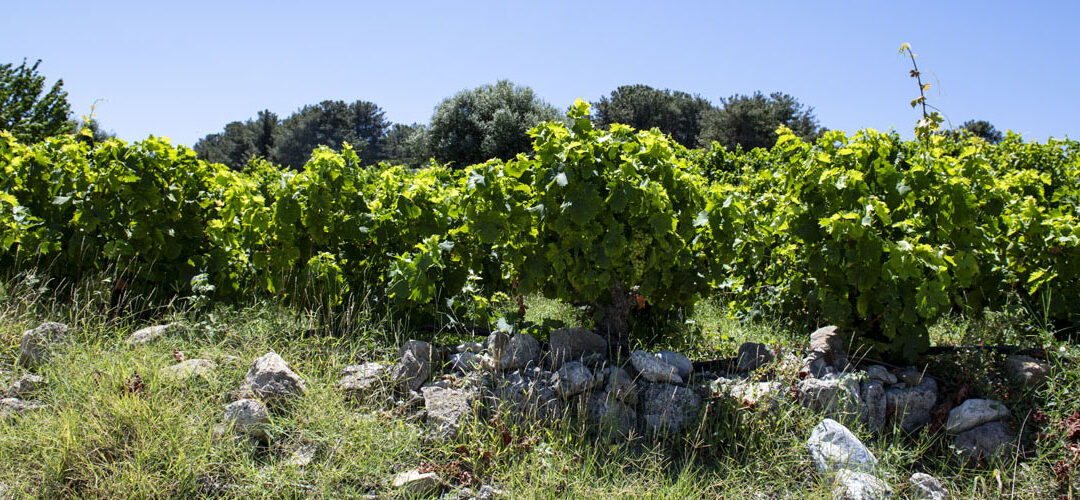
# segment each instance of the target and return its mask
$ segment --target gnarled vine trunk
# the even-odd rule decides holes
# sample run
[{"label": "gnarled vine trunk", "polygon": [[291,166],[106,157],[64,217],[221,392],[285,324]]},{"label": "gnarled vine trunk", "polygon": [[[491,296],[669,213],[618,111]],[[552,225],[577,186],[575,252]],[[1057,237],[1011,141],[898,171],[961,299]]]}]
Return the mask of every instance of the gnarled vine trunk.
[{"label": "gnarled vine trunk", "polygon": [[594,303],[595,321],[600,333],[607,338],[609,353],[612,359],[624,358],[629,355],[629,316],[636,302],[633,293],[619,283],[610,287],[610,299],[608,303]]}]

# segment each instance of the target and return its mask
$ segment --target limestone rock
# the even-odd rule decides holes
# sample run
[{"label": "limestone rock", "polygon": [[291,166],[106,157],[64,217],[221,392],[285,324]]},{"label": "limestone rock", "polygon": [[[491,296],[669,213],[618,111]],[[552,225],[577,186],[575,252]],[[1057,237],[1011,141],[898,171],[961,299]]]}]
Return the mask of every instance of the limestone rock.
[{"label": "limestone rock", "polygon": [[915,473],[910,477],[909,482],[912,487],[912,497],[916,500],[948,500],[951,496],[938,479],[928,474],[922,473]]},{"label": "limestone rock", "polygon": [[7,396],[11,398],[22,398],[41,389],[45,383],[44,377],[34,374],[23,374],[7,391]]},{"label": "limestone rock", "polygon": [[676,368],[677,373],[682,380],[688,381],[692,371],[692,362],[685,356],[677,352],[666,350],[661,350],[655,355],[662,361]]},{"label": "limestone rock", "polygon": [[505,377],[496,380],[490,389],[488,399],[492,400],[497,410],[502,409],[522,422],[531,420],[544,421],[553,421],[563,416],[564,406],[555,389],[554,373],[535,368],[526,370],[519,370],[511,373]]},{"label": "limestone rock", "polygon": [[1016,442],[1016,437],[1000,420],[983,424],[958,434],[954,441],[954,446],[960,453],[973,459],[984,458],[988,459],[997,455]]},{"label": "limestone rock", "polygon": [[1024,355],[1011,355],[1006,360],[1005,364],[1006,370],[1011,379],[1025,386],[1037,387],[1046,379],[1049,374],[1049,366],[1046,362]]},{"label": "limestone rock", "polygon": [[396,490],[400,490],[401,493],[412,497],[421,497],[433,494],[443,485],[436,472],[430,472],[422,473],[417,469],[413,469],[408,471],[397,474],[392,481],[392,487]]},{"label": "limestone rock", "polygon": [[474,397],[474,393],[468,390],[433,387],[424,387],[422,390],[428,423],[433,425],[441,435],[446,436],[455,434],[460,430],[461,426],[472,412]]},{"label": "limestone rock", "polygon": [[354,397],[363,397],[373,392],[383,384],[388,372],[388,368],[385,364],[371,362],[357,365],[352,365],[345,367],[342,371],[343,377],[338,381],[338,386],[341,390]]},{"label": "limestone rock", "polygon": [[764,344],[750,342],[746,342],[739,346],[737,353],[737,369],[740,373],[754,370],[763,365],[770,362],[774,359],[774,355],[770,349]]},{"label": "limestone rock", "polygon": [[245,387],[258,397],[269,400],[282,399],[303,395],[306,389],[304,380],[289,368],[286,362],[276,352],[269,352],[255,361],[245,377]]},{"label": "limestone rock", "polygon": [[467,351],[451,355],[450,360],[451,369],[460,373],[467,373],[475,370],[481,367],[481,356],[470,351]]},{"label": "limestone rock", "polygon": [[52,352],[56,345],[66,338],[70,332],[70,328],[62,323],[46,322],[33,329],[23,332],[20,340],[19,364],[28,368],[32,368],[51,359]]},{"label": "limestone rock", "polygon": [[4,418],[27,411],[40,409],[45,407],[45,404],[34,401],[27,401],[16,398],[4,398],[0,400],[0,418]]},{"label": "limestone rock", "polygon": [[898,376],[899,381],[909,387],[921,385],[925,376],[923,369],[922,371],[914,367],[908,367],[902,370],[901,370]]},{"label": "limestone rock", "polygon": [[832,498],[842,500],[881,500],[889,498],[892,492],[890,487],[883,481],[869,473],[845,469],[837,472],[835,478],[837,484],[833,492]]},{"label": "limestone rock", "polygon": [[433,359],[433,348],[429,342],[418,340],[410,340],[405,342],[398,356],[404,356],[406,352],[411,353],[416,359],[430,364]]},{"label": "limestone rock", "polygon": [[424,384],[430,375],[431,366],[429,362],[425,360],[417,358],[413,351],[405,350],[400,361],[394,368],[392,376],[394,383],[404,391],[418,391]]},{"label": "limestone rock", "polygon": [[638,392],[637,387],[630,375],[626,370],[618,367],[610,367],[604,373],[606,377],[606,390],[611,396],[632,406],[636,406],[638,402]]},{"label": "limestone rock", "polygon": [[1009,409],[1003,404],[995,400],[979,399],[968,399],[959,406],[951,410],[944,428],[947,433],[955,435],[986,423],[1001,420],[1011,415]]},{"label": "limestone rock", "polygon": [[570,361],[563,364],[556,373],[556,379],[555,388],[561,397],[565,399],[570,397],[590,390],[594,385],[594,377],[592,371],[587,368],[578,361]]},{"label": "limestone rock", "polygon": [[475,342],[468,342],[457,345],[454,350],[458,353],[467,353],[478,354],[482,353],[485,347],[485,343]]},{"label": "limestone rock", "polygon": [[159,370],[159,376],[164,379],[172,381],[183,381],[198,377],[207,378],[211,376],[217,365],[212,361],[204,359],[190,359],[163,368]]},{"label": "limestone rock", "polygon": [[823,378],[808,378],[800,381],[797,386],[797,400],[802,406],[836,419],[847,420],[858,415],[861,398],[861,390],[860,377],[849,374],[837,377],[830,374]]},{"label": "limestone rock", "polygon": [[847,469],[873,473],[878,461],[873,455],[849,429],[832,419],[826,418],[814,428],[807,442],[807,447],[818,471],[824,474],[834,473],[843,469]]},{"label": "limestone rock", "polygon": [[633,366],[639,373],[642,377],[651,382],[683,384],[683,380],[678,373],[678,368],[647,352],[638,350],[631,354],[630,361]]},{"label": "limestone rock", "polygon": [[147,327],[135,331],[127,340],[127,344],[132,345],[136,345],[147,344],[161,337],[175,333],[183,330],[183,325],[174,321],[173,323],[164,324]]},{"label": "limestone rock", "polygon": [[551,368],[556,370],[566,363],[572,361],[579,361],[585,356],[592,354],[606,354],[608,346],[605,338],[585,328],[575,327],[553,330],[549,335]]},{"label": "limestone rock", "polygon": [[721,377],[710,383],[710,388],[714,393],[734,399],[741,405],[755,407],[763,405],[770,409],[777,409],[782,399],[782,384],[778,382],[756,382],[748,380],[725,378]]},{"label": "limestone rock", "polygon": [[844,348],[843,339],[836,326],[825,326],[811,333],[809,351],[804,360],[800,371],[814,377],[821,377],[830,372],[843,372],[847,369],[848,363],[847,355]]},{"label": "limestone rock", "polygon": [[314,458],[318,448],[313,444],[305,444],[294,449],[287,460],[282,465],[293,467],[302,467],[310,464]]},{"label": "limestone rock", "polygon": [[905,432],[912,432],[926,425],[931,419],[931,414],[935,407],[937,400],[938,387],[935,379],[931,377],[920,378],[922,383],[912,387],[891,387],[886,390],[886,412],[888,417],[894,424],[900,426]]},{"label": "limestone rock", "polygon": [[587,415],[590,423],[595,426],[610,428],[624,435],[630,433],[634,428],[637,422],[637,412],[634,406],[619,399],[609,391],[603,390],[590,393],[587,405]]},{"label": "limestone rock", "polygon": [[269,416],[266,406],[261,402],[255,399],[241,399],[226,406],[223,417],[226,426],[231,425],[234,432],[241,434],[246,434],[256,438],[263,439],[267,437],[266,428],[269,423]]},{"label": "limestone rock", "polygon": [[872,432],[877,432],[883,429],[886,421],[887,405],[884,385],[880,380],[874,379],[867,379],[862,381],[861,386],[859,413],[860,420],[867,429]]},{"label": "limestone rock", "polygon": [[896,376],[890,372],[884,366],[878,365],[871,365],[866,370],[868,378],[880,380],[883,384],[888,385],[896,384],[898,380]]},{"label": "limestone rock", "polygon": [[643,430],[650,434],[658,434],[673,435],[695,423],[701,406],[701,397],[694,391],[688,388],[664,383],[644,383],[641,388],[639,396],[639,422]]}]

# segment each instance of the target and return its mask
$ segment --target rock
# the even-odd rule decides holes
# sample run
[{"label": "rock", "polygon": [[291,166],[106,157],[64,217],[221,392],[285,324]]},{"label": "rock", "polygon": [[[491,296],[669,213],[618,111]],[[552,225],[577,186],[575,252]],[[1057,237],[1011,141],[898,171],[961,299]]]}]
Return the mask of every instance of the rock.
[{"label": "rock", "polygon": [[408,352],[412,354],[417,360],[430,364],[433,359],[433,349],[430,343],[418,340],[410,340],[405,342],[398,356],[404,357],[405,353]]},{"label": "rock", "polygon": [[198,377],[206,379],[212,375],[216,367],[215,363],[209,360],[203,359],[190,359],[163,368],[159,370],[159,377],[172,381],[182,381]]},{"label": "rock", "polygon": [[615,395],[605,390],[592,392],[589,396],[587,404],[587,417],[590,424],[594,426],[610,428],[624,435],[629,434],[634,428],[637,422],[637,412],[634,406],[618,399]]},{"label": "rock", "polygon": [[136,331],[127,339],[127,344],[132,345],[138,345],[147,344],[161,337],[178,332],[183,331],[183,326],[179,323],[174,322],[166,324],[152,326],[143,328]]},{"label": "rock", "polygon": [[503,496],[504,492],[500,489],[494,486],[490,485],[482,485],[477,495],[477,500],[494,500]]},{"label": "rock", "polygon": [[629,373],[624,369],[617,367],[610,367],[604,373],[606,380],[606,392],[616,399],[624,402],[635,407],[638,402],[638,392],[637,387]]},{"label": "rock", "polygon": [[594,377],[592,371],[587,368],[578,361],[570,361],[563,364],[556,373],[555,389],[562,398],[566,399],[570,397],[590,390],[594,385]]},{"label": "rock", "polygon": [[697,422],[697,416],[701,406],[701,397],[694,391],[688,388],[664,383],[647,383],[642,385],[639,397],[639,422],[643,430],[650,434],[673,435]]},{"label": "rock", "polygon": [[39,390],[44,386],[45,382],[44,377],[34,374],[24,374],[7,390],[6,395],[11,398],[21,398]]},{"label": "rock", "polygon": [[0,418],[4,418],[27,411],[40,409],[46,406],[42,403],[31,401],[27,401],[16,398],[4,398],[0,400]]},{"label": "rock", "polygon": [[0,500],[13,500],[16,498],[15,491],[10,487],[4,483],[0,483]]},{"label": "rock", "polygon": [[986,423],[1000,420],[1008,417],[1011,413],[1005,405],[995,400],[979,399],[968,399],[959,406],[951,410],[944,428],[947,433],[955,435]]},{"label": "rock", "polygon": [[906,432],[913,432],[929,423],[937,401],[938,386],[935,379],[931,377],[925,377],[920,384],[913,387],[891,387],[886,390],[886,415],[895,425],[899,426]]},{"label": "rock", "polygon": [[467,353],[478,354],[482,353],[485,347],[485,343],[475,342],[468,342],[457,345],[454,350],[458,353]]},{"label": "rock", "polygon": [[1016,437],[1000,420],[980,425],[957,435],[954,441],[954,447],[962,454],[973,459],[989,459],[997,455],[1009,445],[1015,443]]},{"label": "rock", "polygon": [[1005,363],[1006,371],[1011,379],[1022,385],[1032,387],[1036,387],[1042,384],[1049,374],[1049,366],[1046,362],[1024,355],[1012,355],[1007,358]]},{"label": "rock", "polygon": [[908,367],[900,371],[898,377],[899,381],[910,387],[913,386],[917,386],[921,384],[925,375],[923,371],[913,367]]},{"label": "rock", "polygon": [[883,429],[886,421],[887,405],[884,386],[883,382],[877,379],[864,379],[861,384],[859,415],[860,421],[870,432],[877,432]]},{"label": "rock", "polygon": [[267,438],[266,428],[270,421],[266,406],[261,402],[255,399],[241,399],[226,406],[223,417],[226,427],[231,425],[233,432],[240,434],[246,434],[259,439]]},{"label": "rock", "polygon": [[436,472],[430,472],[422,473],[417,469],[413,469],[408,471],[397,474],[392,481],[392,487],[397,490],[401,490],[403,494],[415,497],[420,497],[429,495],[434,493],[443,485]]},{"label": "rock", "polygon": [[857,415],[861,402],[861,379],[856,375],[848,374],[840,377],[829,375],[824,378],[809,378],[799,381],[797,387],[797,400],[802,406],[827,416],[845,421]]},{"label": "rock", "polygon": [[678,368],[667,363],[658,357],[643,351],[638,350],[633,352],[630,358],[630,362],[643,378],[651,382],[683,384],[683,380],[678,373]]},{"label": "rock", "polygon": [[871,365],[866,370],[867,376],[872,379],[880,380],[883,384],[888,385],[896,384],[898,380],[896,376],[890,372],[884,366],[878,365]]},{"label": "rock", "polygon": [[675,367],[680,378],[684,381],[688,381],[692,371],[692,362],[685,356],[679,353],[667,350],[662,350],[657,353],[656,356],[669,365]]},{"label": "rock", "polygon": [[916,500],[948,500],[951,496],[938,479],[928,474],[922,473],[915,473],[910,477],[909,482],[912,486],[912,497]]},{"label": "rock", "polygon": [[496,408],[516,417],[519,422],[532,421],[550,422],[559,419],[563,415],[564,407],[555,389],[554,373],[537,369],[515,371],[503,378],[496,380],[490,391],[488,398],[494,401]]},{"label": "rock", "polygon": [[453,370],[461,373],[465,373],[473,371],[481,367],[481,356],[470,351],[467,351],[451,355],[450,360],[450,365]]},{"label": "rock", "polygon": [[539,342],[529,334],[523,333],[517,333],[509,340],[495,359],[497,359],[497,367],[501,370],[514,370],[538,365],[541,352],[541,348]]},{"label": "rock", "polygon": [[771,410],[778,408],[782,398],[782,384],[778,382],[755,382],[747,380],[725,378],[721,377],[710,383],[710,388],[714,393],[734,399],[741,405],[749,407],[757,407],[763,404]]},{"label": "rock", "polygon": [[306,389],[304,380],[289,368],[286,362],[276,352],[269,352],[255,361],[245,377],[245,387],[258,397],[269,400],[278,399],[285,399],[304,394]]},{"label": "rock", "polygon": [[302,467],[311,463],[317,451],[317,447],[313,444],[305,444],[295,449],[284,463],[285,466]]},{"label": "rock", "polygon": [[847,369],[848,361],[844,348],[843,339],[835,326],[825,326],[811,333],[809,351],[804,359],[800,372],[815,377],[822,377],[831,370],[842,372]]},{"label": "rock", "polygon": [[737,370],[740,372],[746,372],[754,370],[763,365],[774,360],[774,355],[770,349],[764,344],[749,342],[741,344],[738,349],[737,356]]},{"label": "rock", "polygon": [[589,330],[578,327],[553,330],[549,335],[550,351],[550,361],[552,369],[556,370],[566,363],[572,361],[579,361],[585,356],[592,354],[606,355],[608,347],[605,338]]},{"label": "rock", "polygon": [[418,359],[412,351],[406,350],[403,354],[400,361],[394,368],[392,376],[394,383],[403,391],[418,391],[424,384],[430,375],[431,366],[429,362],[424,360]]},{"label": "rock", "polygon": [[866,472],[873,472],[877,464],[877,460],[873,455],[849,429],[832,419],[826,418],[814,428],[807,442],[807,447],[818,471],[824,474],[834,473],[844,469],[848,469]]},{"label": "rock", "polygon": [[350,365],[342,369],[343,378],[338,381],[338,387],[349,395],[356,398],[362,398],[372,393],[383,384],[388,372],[388,368],[385,364],[371,362],[357,365]]},{"label": "rock", "polygon": [[475,394],[470,390],[433,387],[424,387],[422,390],[428,423],[433,425],[441,436],[447,436],[454,435],[460,430],[461,426],[472,412]]},{"label": "rock", "polygon": [[835,478],[837,484],[833,492],[832,498],[843,500],[881,500],[889,498],[892,492],[890,487],[882,480],[866,472],[844,469],[837,472]]},{"label": "rock", "polygon": [[501,353],[510,340],[510,335],[503,331],[495,330],[486,338],[486,348],[496,359]]},{"label": "rock", "polygon": [[33,329],[23,332],[20,343],[19,364],[28,368],[32,368],[39,364],[46,362],[50,359],[55,345],[67,337],[70,331],[69,327],[61,323],[51,322],[46,322]]}]

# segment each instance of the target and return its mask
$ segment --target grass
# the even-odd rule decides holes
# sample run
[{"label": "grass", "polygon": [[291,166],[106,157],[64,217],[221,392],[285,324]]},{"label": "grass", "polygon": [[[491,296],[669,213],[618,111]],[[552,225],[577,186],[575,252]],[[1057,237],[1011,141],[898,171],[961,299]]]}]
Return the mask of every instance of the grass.
[{"label": "grass", "polygon": [[[435,439],[418,423],[401,418],[393,404],[378,396],[359,403],[345,397],[336,387],[340,368],[361,360],[391,360],[399,341],[417,334],[387,318],[359,313],[348,334],[319,334],[314,316],[270,301],[195,311],[180,303],[157,309],[131,300],[116,309],[102,291],[86,285],[56,300],[42,284],[25,279],[5,284],[0,295],[0,365],[5,382],[22,373],[16,366],[19,333],[49,319],[75,326],[74,342],[39,371],[49,382],[35,397],[49,407],[0,421],[0,483],[32,497],[191,497],[216,496],[244,498],[396,496],[389,484],[392,475],[427,462],[457,473],[457,483],[495,484],[510,498],[829,498],[832,485],[814,471],[803,443],[821,417],[786,401],[775,410],[747,409],[722,400],[708,404],[701,426],[665,443],[592,434],[574,419],[555,425],[503,429],[496,423],[473,421],[449,441]],[[1022,451],[989,463],[969,464],[955,456],[942,433],[872,435],[854,429],[881,461],[881,475],[901,498],[908,496],[907,479],[912,472],[928,472],[943,480],[955,498],[1071,498],[1077,485],[1075,473],[1059,480],[1053,466],[1071,455],[1059,424],[1080,407],[1080,387],[1079,348],[1070,344],[1052,344],[1052,378],[1040,391],[1022,391],[999,379],[1001,359],[979,351],[934,361],[930,369],[950,391],[963,386],[972,394],[1006,400],[1026,437]],[[288,407],[273,410],[269,444],[215,437],[213,428],[253,359],[271,350],[278,352],[307,380],[308,392]],[[807,332],[791,332],[776,323],[744,324],[729,317],[719,300],[707,299],[684,324],[685,340],[656,335],[648,349],[675,348],[699,360],[731,356],[742,341],[753,341],[796,346],[806,342]],[[934,342],[955,343],[996,332],[1001,341],[1054,342],[1023,329],[1022,315],[999,314],[972,318],[949,318],[933,328]],[[219,366],[212,377],[178,384],[158,377],[159,369],[174,363],[173,348],[188,357],[211,359]],[[537,297],[527,297],[526,321],[588,324],[582,311]],[[189,325],[185,333],[132,349],[124,341],[135,328],[175,319]],[[288,464],[294,450],[314,445],[315,457],[306,467]],[[144,386],[133,395],[129,389],[137,373]],[[459,340],[446,333],[434,333],[438,343]]]}]

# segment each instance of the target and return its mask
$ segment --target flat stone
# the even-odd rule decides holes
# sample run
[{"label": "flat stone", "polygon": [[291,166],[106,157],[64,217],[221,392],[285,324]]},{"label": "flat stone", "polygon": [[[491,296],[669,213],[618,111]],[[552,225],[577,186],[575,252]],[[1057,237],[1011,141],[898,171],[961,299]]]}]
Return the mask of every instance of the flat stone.
[{"label": "flat stone", "polygon": [[255,361],[245,377],[245,387],[258,397],[266,399],[284,399],[303,395],[306,390],[305,381],[289,368],[288,364],[275,352],[269,352]]},{"label": "flat stone", "polygon": [[844,372],[849,364],[844,346],[843,338],[835,326],[825,326],[811,333],[808,353],[804,359],[800,371],[813,377],[823,377],[830,369],[838,372]]},{"label": "flat stone", "polygon": [[451,369],[460,373],[467,373],[475,370],[481,368],[481,356],[470,351],[466,351],[451,355],[450,360]]},{"label": "flat stone", "polygon": [[1040,385],[1045,381],[1049,374],[1049,365],[1045,362],[1026,355],[1012,355],[1007,358],[1005,363],[1006,371],[1011,379],[1025,386],[1036,387]]},{"label": "flat stone", "polygon": [[873,455],[849,429],[834,420],[826,418],[814,428],[806,445],[819,472],[826,474],[832,474],[844,469],[848,469],[866,472],[874,472],[878,461]]},{"label": "flat stone", "polygon": [[21,336],[18,364],[28,368],[32,368],[51,359],[53,350],[56,345],[68,337],[70,330],[68,326],[61,323],[51,322],[46,322],[33,329],[23,332]]},{"label": "flat stone", "polygon": [[585,328],[575,327],[553,330],[549,335],[551,369],[556,370],[566,363],[572,361],[579,361],[587,355],[596,354],[606,355],[608,346],[605,338]]},{"label": "flat stone", "polygon": [[710,387],[714,393],[733,399],[743,406],[756,407],[763,405],[770,410],[774,410],[778,408],[782,399],[782,391],[783,387],[781,383],[764,381],[758,382],[747,380],[725,378],[721,377],[710,383]]},{"label": "flat stone", "polygon": [[163,368],[159,370],[159,377],[172,381],[182,381],[198,377],[206,379],[212,375],[217,365],[212,361],[204,359],[190,359]]},{"label": "flat stone", "polygon": [[392,481],[392,486],[395,490],[399,490],[404,494],[411,496],[419,497],[429,495],[435,492],[441,487],[442,483],[436,472],[421,473],[418,469],[413,469],[408,471],[397,474]]},{"label": "flat stone", "polygon": [[679,377],[685,381],[689,380],[692,370],[692,362],[685,356],[677,352],[666,350],[661,350],[655,355],[664,362],[676,368]]},{"label": "flat stone", "polygon": [[665,383],[646,383],[641,385],[639,400],[639,424],[645,432],[651,434],[674,435],[686,428],[697,423],[697,416],[701,406],[701,397],[694,391],[688,388]]},{"label": "flat stone", "polygon": [[594,377],[592,371],[578,361],[570,361],[563,364],[556,373],[556,379],[555,388],[561,397],[565,399],[575,395],[580,394],[589,390],[595,385]]},{"label": "flat stone", "polygon": [[740,372],[746,372],[754,370],[774,360],[774,354],[765,344],[749,342],[746,342],[739,346],[737,353],[737,370]]},{"label": "flat stone", "polygon": [[995,400],[979,399],[969,399],[950,411],[945,427],[947,433],[955,435],[986,423],[1000,420],[1010,416],[1011,412],[1005,405]]},{"label": "flat stone", "polygon": [[912,432],[926,425],[931,421],[932,413],[936,406],[938,389],[936,380],[931,377],[921,378],[921,384],[911,387],[897,385],[886,389],[886,415],[896,425],[900,427],[906,432]]},{"label": "flat stone", "polygon": [[183,330],[183,325],[174,321],[173,323],[162,324],[143,328],[136,331],[127,339],[127,344],[132,345],[138,345],[147,344],[164,336],[179,332]]},{"label": "flat stone", "polygon": [[644,351],[638,350],[631,354],[630,361],[633,366],[639,373],[642,377],[651,382],[683,384],[683,380],[678,373],[678,369],[660,358]]},{"label": "flat stone", "polygon": [[395,384],[400,387],[402,391],[416,391],[420,389],[429,378],[431,367],[429,361],[418,359],[412,351],[405,350],[399,362],[394,368],[392,378]]},{"label": "flat stone", "polygon": [[295,449],[291,454],[289,458],[285,461],[283,465],[293,467],[302,467],[311,463],[317,451],[317,447],[313,444],[305,444]]},{"label": "flat stone", "polygon": [[22,400],[17,398],[4,398],[0,400],[0,418],[4,418],[27,411],[40,409],[45,407],[45,404],[39,402]]},{"label": "flat stone", "polygon": [[797,387],[797,401],[803,406],[811,410],[832,418],[847,421],[858,415],[861,398],[861,379],[855,375],[849,374],[842,376],[829,376],[825,378],[809,378],[799,381]]},{"label": "flat stone", "polygon": [[862,381],[861,386],[859,413],[860,420],[867,429],[872,432],[877,432],[883,429],[886,421],[887,405],[884,386],[882,381],[875,379],[867,379]]},{"label": "flat stone", "polygon": [[24,374],[7,390],[6,395],[11,398],[22,398],[39,390],[45,385],[45,378],[39,375],[33,374]]},{"label": "flat stone", "polygon": [[457,433],[465,421],[472,413],[474,397],[474,392],[469,390],[434,387],[423,387],[422,390],[428,423],[433,425],[441,436],[449,436]]},{"label": "flat stone", "polygon": [[369,395],[379,388],[383,384],[387,377],[389,370],[387,366],[381,363],[365,363],[363,364],[346,366],[342,371],[343,376],[338,383],[338,388],[347,393],[351,396],[359,398]]},{"label": "flat stone", "polygon": [[624,435],[628,434],[635,428],[637,421],[637,412],[634,406],[619,399],[613,394],[605,390],[601,390],[590,393],[587,405],[587,416],[591,425],[599,427],[604,427],[615,430]]},{"label": "flat stone", "polygon": [[922,473],[915,473],[909,478],[909,483],[912,487],[912,498],[915,500],[947,500],[951,497],[948,491],[938,479],[928,474]]},{"label": "flat stone", "polygon": [[518,422],[536,421],[550,422],[561,418],[565,408],[555,389],[555,373],[541,370],[518,370],[496,380],[489,392],[488,399],[494,402],[497,409],[515,417]]},{"label": "flat stone", "polygon": [[832,498],[843,500],[884,500],[891,496],[892,490],[884,481],[866,472],[844,469],[837,472],[835,478],[837,484],[833,492]]},{"label": "flat stone", "polygon": [[266,406],[261,402],[255,399],[241,399],[226,406],[223,417],[226,426],[231,425],[234,432],[241,434],[246,434],[256,438],[263,439],[267,437],[266,428],[270,421]]},{"label": "flat stone", "polygon": [[406,352],[410,352],[416,359],[430,364],[433,359],[433,348],[429,342],[418,340],[408,340],[403,345],[398,355],[403,357]]},{"label": "flat stone", "polygon": [[881,381],[883,384],[888,385],[896,384],[898,381],[897,377],[886,368],[880,365],[871,365],[866,369],[867,377]]},{"label": "flat stone", "polygon": [[995,421],[986,423],[963,432],[957,435],[954,441],[954,446],[961,454],[973,459],[990,459],[1016,443],[1016,436],[1001,421]]},{"label": "flat stone", "polygon": [[497,365],[500,370],[514,370],[537,365],[540,359],[541,349],[539,342],[529,334],[523,333],[517,333],[506,343],[501,352],[497,353]]}]

